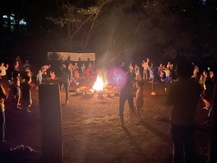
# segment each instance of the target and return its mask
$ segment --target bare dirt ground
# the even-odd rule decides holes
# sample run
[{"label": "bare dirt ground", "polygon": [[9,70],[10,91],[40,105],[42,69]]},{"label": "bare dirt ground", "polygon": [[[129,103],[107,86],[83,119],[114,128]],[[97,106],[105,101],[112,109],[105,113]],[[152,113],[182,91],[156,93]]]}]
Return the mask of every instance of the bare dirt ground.
[{"label": "bare dirt ground", "polygon": [[[127,102],[125,105],[125,127],[121,126],[118,112],[119,100],[119,96],[106,97],[100,98],[96,95],[91,98],[86,98],[82,95],[76,96],[71,92],[69,98],[70,103],[67,105],[63,105],[64,101],[64,90],[60,91],[62,118],[63,158],[63,162],[66,163],[168,163],[172,162],[172,144],[170,134],[170,121],[169,123],[170,112],[169,108],[165,106],[166,93],[161,85],[156,85],[155,96],[150,96],[151,88],[150,83],[146,83],[144,91],[144,104],[143,109],[144,121],[140,122],[131,114]],[[41,151],[41,126],[39,105],[38,92],[37,90],[33,89],[33,101],[32,112],[28,113],[23,110],[16,110],[12,108],[7,108],[6,117],[7,127],[6,134],[6,138],[11,147],[15,147],[21,144],[29,146],[38,151]],[[195,139],[197,156],[197,162],[205,163],[207,156],[208,139],[209,131],[198,128]],[[199,108],[198,111],[196,122],[200,123],[205,120],[207,112]]]}]

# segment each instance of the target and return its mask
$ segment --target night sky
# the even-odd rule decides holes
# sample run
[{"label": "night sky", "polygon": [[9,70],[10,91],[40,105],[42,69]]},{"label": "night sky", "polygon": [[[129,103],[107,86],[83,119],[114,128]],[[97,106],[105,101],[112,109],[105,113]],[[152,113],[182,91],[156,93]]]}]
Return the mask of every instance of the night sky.
[{"label": "night sky", "polygon": [[[216,60],[216,49],[215,47],[217,42],[216,38],[216,17],[217,19],[216,1],[212,0],[202,1],[203,0],[181,1],[172,1],[167,10],[168,17],[160,18],[156,17],[155,13],[152,13],[151,18],[146,17],[151,23],[149,28],[146,24],[142,26],[144,16],[134,18],[139,20],[142,27],[139,30],[139,33],[134,36],[137,39],[128,39],[133,41],[127,46],[121,44],[131,29],[135,30],[137,28],[128,27],[130,24],[123,20],[129,15],[141,13],[141,8],[143,1],[137,1],[130,7],[119,10],[115,8],[117,2],[113,2],[103,8],[100,16],[94,30],[87,47],[72,46],[76,40],[68,41],[67,34],[67,26],[61,27],[45,18],[52,16],[55,17],[61,14],[58,9],[58,5],[60,1],[46,0],[29,1],[23,0],[2,0],[0,7],[0,14],[5,15],[15,14],[16,19],[25,19],[28,25],[12,32],[3,26],[4,22],[2,18],[0,31],[2,36],[0,40],[1,44],[0,48],[1,58],[7,61],[18,55],[22,56],[23,58],[35,60],[40,63],[46,59],[46,53],[49,51],[74,51],[78,52],[87,51],[96,52],[98,56],[103,56],[108,49],[109,39],[118,39],[120,38],[108,38],[111,36],[112,28],[115,28],[116,36],[122,35],[119,41],[116,46],[110,47],[110,51],[119,55],[126,54],[125,58],[132,58],[132,60],[140,60],[145,57],[149,57],[156,60],[160,58],[164,58],[169,59],[174,58],[174,55],[190,55],[196,62],[201,63],[205,61],[209,64]],[[95,5],[97,1],[87,1],[69,1],[74,5],[86,8],[91,5]],[[76,42],[82,43],[89,29],[88,25],[81,30],[76,39],[82,38]],[[174,24],[164,25],[165,20],[171,20],[171,14],[177,20],[172,23]],[[122,46],[122,50],[118,49],[117,45]],[[119,6],[125,4],[120,1]],[[43,56],[39,59],[36,55]],[[139,25],[136,21],[134,26]],[[115,21],[119,21],[114,26]],[[129,37],[133,35],[132,33]]]}]

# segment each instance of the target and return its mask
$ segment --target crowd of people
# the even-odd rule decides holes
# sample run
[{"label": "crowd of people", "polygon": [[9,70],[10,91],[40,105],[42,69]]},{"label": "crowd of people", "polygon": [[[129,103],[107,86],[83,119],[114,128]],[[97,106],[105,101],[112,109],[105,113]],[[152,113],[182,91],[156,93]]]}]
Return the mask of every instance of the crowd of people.
[{"label": "crowd of people", "polygon": [[[183,144],[185,144],[185,162],[191,162],[193,157],[193,134],[194,130],[192,126],[196,108],[197,98],[200,97],[204,103],[203,109],[208,110],[208,118],[211,118],[213,102],[214,102],[215,84],[216,84],[214,71],[209,68],[201,71],[195,63],[186,61],[184,62],[177,62],[176,65],[170,62],[165,65],[161,63],[157,66],[148,58],[139,64],[135,64],[129,63],[128,65],[122,62],[119,68],[123,71],[119,74],[115,71],[114,73],[109,72],[107,78],[109,79],[108,84],[119,84],[121,79],[126,78],[125,83],[121,86],[119,102],[119,114],[122,126],[125,126],[124,117],[124,106],[126,101],[128,101],[131,111],[142,120],[143,118],[142,108],[144,103],[143,92],[143,87],[145,83],[159,84],[163,84],[165,89],[168,93],[168,99],[167,103],[172,107],[171,122],[171,130],[175,151],[174,158],[176,161],[184,158],[182,152]],[[5,119],[5,103],[13,104],[13,109],[25,109],[29,114],[31,111],[32,101],[31,90],[34,85],[36,88],[42,83],[58,81],[60,88],[64,87],[65,93],[65,104],[69,104],[69,89],[70,85],[78,85],[81,80],[89,81],[96,78],[99,71],[100,70],[95,68],[91,62],[87,63],[81,63],[80,68],[78,63],[66,62],[62,62],[60,68],[60,75],[56,77],[56,73],[51,64],[42,65],[35,74],[32,71],[32,66],[27,59],[22,65],[21,57],[17,57],[11,67],[12,71],[8,75],[9,64],[1,63],[0,70],[0,97],[1,115],[0,119],[1,125],[1,140],[4,141]],[[133,92],[136,88],[136,95],[135,102]]]},{"label": "crowd of people", "polygon": [[[0,81],[4,88],[14,90],[9,92],[9,96],[8,101],[13,100],[16,108],[21,109],[21,103],[22,93],[29,92],[29,101],[31,101],[31,86],[37,86],[43,83],[54,82],[55,80],[66,88],[66,80],[67,82],[67,89],[66,94],[68,94],[68,88],[72,85],[79,85],[81,80],[89,81],[96,78],[99,71],[91,62],[81,63],[74,63],[66,61],[62,62],[59,68],[61,73],[57,75],[54,67],[57,65],[46,64],[41,66],[36,72],[32,73],[32,66],[27,59],[26,61],[25,59],[24,64],[19,56],[14,60],[14,64],[9,66],[9,64],[1,63],[0,68]],[[123,61],[120,66],[123,70],[129,71],[133,77],[134,83],[138,83],[149,81],[149,83],[152,83],[153,91],[155,83],[163,84],[165,90],[166,92],[169,85],[177,80],[177,75],[175,71],[175,67],[173,63],[167,62],[164,66],[163,62],[156,66],[148,57],[139,64],[134,64],[130,63],[126,64]],[[204,102],[204,106],[203,109],[210,111],[212,108],[214,90],[215,78],[214,71],[209,68],[201,71],[197,65],[192,62],[194,69],[191,77],[197,81],[201,86],[203,90],[201,94],[201,97]],[[113,84],[118,85],[121,78],[119,72],[108,72],[107,74],[108,84]],[[30,86],[29,90],[22,86],[27,81]],[[30,111],[30,107],[32,102],[29,102],[29,107],[25,107],[28,113]],[[68,97],[66,97],[66,103],[68,103]],[[10,66],[11,72],[8,72]],[[66,71],[67,73],[67,81],[66,78]]]},{"label": "crowd of people", "polygon": [[[200,72],[199,68],[196,64],[185,59],[181,59],[177,61],[176,66],[168,62],[166,66],[160,64],[158,67],[154,68],[154,64],[147,58],[147,60],[142,62],[141,66],[143,70],[141,74],[139,70],[138,65],[133,66],[131,63],[127,68],[123,62],[121,66],[126,73],[126,84],[122,88],[120,92],[119,110],[119,114],[122,126],[125,127],[124,118],[124,105],[127,100],[132,114],[137,115],[142,122],[143,116],[141,109],[143,105],[144,101],[143,96],[143,85],[146,80],[150,80],[153,84],[157,80],[167,85],[165,91],[167,91],[167,103],[168,107],[171,107],[171,134],[173,145],[173,163],[190,163],[195,162],[195,151],[194,138],[195,128],[194,121],[198,104],[200,97],[203,101],[205,106],[202,108],[209,111],[207,117],[210,123],[212,117],[214,97],[215,95],[215,89],[216,83],[215,78],[214,71],[209,68]],[[135,102],[135,106],[134,103],[132,89],[135,82],[137,87]]]}]

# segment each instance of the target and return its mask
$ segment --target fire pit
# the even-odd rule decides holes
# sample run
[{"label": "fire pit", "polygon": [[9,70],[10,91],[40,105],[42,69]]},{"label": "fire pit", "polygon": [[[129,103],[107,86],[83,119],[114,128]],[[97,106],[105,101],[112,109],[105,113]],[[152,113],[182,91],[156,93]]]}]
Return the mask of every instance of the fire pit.
[{"label": "fire pit", "polygon": [[82,95],[86,98],[91,98],[95,96],[98,96],[100,98],[104,98],[105,96],[111,98],[111,97],[115,97],[119,95],[119,88],[117,87],[113,87],[109,85],[106,84],[107,82],[103,80],[103,78],[99,76],[97,76],[96,80],[92,87],[84,86],[82,86],[76,89],[76,95]]}]

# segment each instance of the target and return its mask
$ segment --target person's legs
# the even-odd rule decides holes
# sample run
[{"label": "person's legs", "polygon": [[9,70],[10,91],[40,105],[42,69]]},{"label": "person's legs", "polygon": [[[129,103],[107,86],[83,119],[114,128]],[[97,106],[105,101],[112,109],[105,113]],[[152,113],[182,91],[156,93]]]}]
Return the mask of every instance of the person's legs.
[{"label": "person's legs", "polygon": [[119,104],[119,117],[120,115],[121,124],[124,125],[124,106],[126,99],[123,95],[120,95]]},{"label": "person's legs", "polygon": [[68,82],[64,83],[65,95],[65,99],[67,104],[69,102],[68,98],[69,86]]},{"label": "person's legs", "polygon": [[143,105],[144,101],[143,103],[143,98],[141,97],[137,97],[136,100],[136,107],[138,114],[138,115],[141,121],[143,118],[142,109]]},{"label": "person's legs", "polygon": [[131,110],[135,115],[135,108],[133,99],[133,95],[129,95],[127,98],[128,103]]},{"label": "person's legs", "polygon": [[26,110],[27,112],[31,112],[30,108],[32,105],[32,99],[30,95],[30,99],[28,99]]},{"label": "person's legs", "polygon": [[184,143],[185,159],[185,163],[193,163],[194,161],[194,155],[195,157],[194,148],[194,127],[192,126],[188,126],[185,128],[184,135],[185,133]]},{"label": "person's legs", "polygon": [[144,70],[144,74],[145,78],[143,79],[148,80],[149,76],[148,75],[148,70]]},{"label": "person's legs", "polygon": [[176,125],[172,125],[171,128],[171,134],[173,142],[173,163],[184,163],[184,151],[182,137],[183,139],[182,133],[182,129],[181,127]]},{"label": "person's legs", "polygon": [[23,109],[19,106],[21,106],[21,101],[20,103],[21,97],[21,92],[20,87],[17,86],[15,87],[16,91],[14,100],[15,102],[15,108],[18,109]]}]

